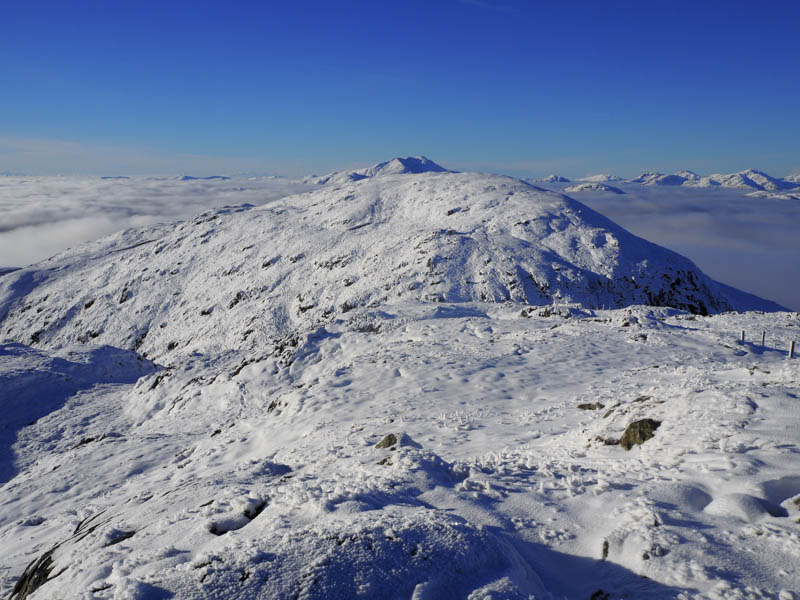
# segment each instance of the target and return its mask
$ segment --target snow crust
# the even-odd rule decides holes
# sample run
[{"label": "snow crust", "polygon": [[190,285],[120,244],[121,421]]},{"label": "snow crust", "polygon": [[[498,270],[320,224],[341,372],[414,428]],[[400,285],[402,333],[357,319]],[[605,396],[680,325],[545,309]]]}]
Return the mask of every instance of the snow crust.
[{"label": "snow crust", "polygon": [[[40,566],[45,576],[30,598],[493,598],[796,598],[800,587],[797,465],[799,361],[786,355],[800,328],[800,316],[713,282],[682,256],[642,240],[569,197],[509,178],[465,173],[383,174],[265,204],[224,207],[187,221],[128,230],[0,277],[0,401],[3,407],[0,466],[7,474],[0,488],[0,595],[11,595],[27,567]],[[654,437],[627,452],[615,443],[631,422],[646,418],[661,421]]]}]

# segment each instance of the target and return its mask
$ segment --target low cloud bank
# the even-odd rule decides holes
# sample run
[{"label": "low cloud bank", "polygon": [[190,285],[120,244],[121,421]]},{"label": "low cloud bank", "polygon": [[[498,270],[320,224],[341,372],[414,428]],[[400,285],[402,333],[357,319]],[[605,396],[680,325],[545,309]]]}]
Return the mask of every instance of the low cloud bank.
[{"label": "low cloud bank", "polygon": [[67,248],[128,228],[187,218],[207,209],[228,204],[262,204],[312,188],[298,181],[272,177],[224,180],[190,180],[158,178],[104,179],[97,177],[0,177],[0,267],[20,267],[45,259]]}]

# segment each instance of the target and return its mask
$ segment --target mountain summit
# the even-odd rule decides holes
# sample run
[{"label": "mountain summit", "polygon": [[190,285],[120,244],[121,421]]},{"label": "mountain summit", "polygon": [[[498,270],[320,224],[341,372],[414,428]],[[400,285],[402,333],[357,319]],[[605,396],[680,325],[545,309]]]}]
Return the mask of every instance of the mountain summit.
[{"label": "mountain summit", "polygon": [[412,174],[452,172],[424,156],[402,158],[396,157],[388,161],[377,163],[369,167],[351,171],[339,172],[335,171],[321,177],[313,176],[306,178],[307,182],[321,185],[330,184],[343,184],[377,176],[395,174]]}]

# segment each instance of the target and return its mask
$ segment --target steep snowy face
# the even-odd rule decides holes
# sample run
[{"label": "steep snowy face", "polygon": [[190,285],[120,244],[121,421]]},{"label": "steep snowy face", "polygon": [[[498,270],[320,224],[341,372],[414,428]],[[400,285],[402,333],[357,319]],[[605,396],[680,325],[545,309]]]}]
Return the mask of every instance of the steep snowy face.
[{"label": "steep snowy face", "polygon": [[247,205],[205,213],[192,220],[123,232],[0,278],[0,317],[4,337],[18,342],[51,347],[71,343],[111,344],[157,357],[176,351],[205,353],[253,347],[297,330],[338,318],[357,308],[371,309],[409,300],[441,302],[513,302],[529,305],[576,303],[597,309],[642,304],[677,307],[699,313],[749,308],[778,308],[766,302],[733,300],[688,259],[636,237],[576,200],[507,177],[472,174],[441,173],[417,175],[387,175],[291,197],[258,208]]}]

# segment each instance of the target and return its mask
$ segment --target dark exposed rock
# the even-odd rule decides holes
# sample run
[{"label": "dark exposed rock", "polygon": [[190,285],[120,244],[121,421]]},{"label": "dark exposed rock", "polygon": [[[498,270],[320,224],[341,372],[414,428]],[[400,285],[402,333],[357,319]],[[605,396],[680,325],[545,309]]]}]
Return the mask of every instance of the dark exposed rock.
[{"label": "dark exposed rock", "polygon": [[577,408],[583,410],[597,410],[605,408],[604,404],[597,402],[593,403],[583,403],[578,405]]},{"label": "dark exposed rock", "polygon": [[394,447],[397,443],[397,436],[390,433],[385,436],[375,447],[379,449]]},{"label": "dark exposed rock", "polygon": [[626,429],[618,443],[628,451],[635,445],[640,445],[649,439],[653,437],[656,430],[660,426],[661,422],[649,418],[633,422]]},{"label": "dark exposed rock", "polygon": [[60,575],[62,571],[56,574],[51,577],[51,573],[54,567],[52,557],[55,548],[52,548],[30,563],[25,570],[15,585],[8,600],[24,600],[31,594],[48,581]]},{"label": "dark exposed rock", "polygon": [[115,534],[105,545],[106,547],[114,545],[132,537],[137,533],[134,529],[129,531],[120,531]]}]

